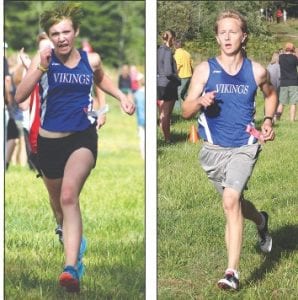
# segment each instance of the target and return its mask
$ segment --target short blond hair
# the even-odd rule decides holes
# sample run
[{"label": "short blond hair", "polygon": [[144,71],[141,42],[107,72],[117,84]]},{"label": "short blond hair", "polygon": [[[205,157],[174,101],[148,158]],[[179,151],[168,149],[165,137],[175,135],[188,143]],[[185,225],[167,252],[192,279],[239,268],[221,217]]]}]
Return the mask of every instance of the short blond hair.
[{"label": "short blond hair", "polygon": [[242,32],[248,34],[248,29],[247,22],[244,16],[239,13],[238,11],[234,10],[230,9],[232,10],[227,10],[222,12],[219,14],[215,23],[214,29],[216,34],[218,33],[218,23],[223,19],[228,18],[232,18],[237,20],[240,21],[240,25]]}]

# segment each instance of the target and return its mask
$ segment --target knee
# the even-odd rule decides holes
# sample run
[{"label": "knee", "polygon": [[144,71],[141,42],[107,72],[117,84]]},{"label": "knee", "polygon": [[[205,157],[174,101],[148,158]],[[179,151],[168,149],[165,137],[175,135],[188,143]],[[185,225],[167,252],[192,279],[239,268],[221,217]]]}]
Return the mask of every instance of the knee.
[{"label": "knee", "polygon": [[61,206],[74,205],[76,204],[76,198],[71,188],[66,188],[62,191],[60,200]]},{"label": "knee", "polygon": [[223,208],[226,214],[227,213],[231,213],[239,211],[240,207],[240,201],[238,197],[230,195],[225,195],[223,198]]}]

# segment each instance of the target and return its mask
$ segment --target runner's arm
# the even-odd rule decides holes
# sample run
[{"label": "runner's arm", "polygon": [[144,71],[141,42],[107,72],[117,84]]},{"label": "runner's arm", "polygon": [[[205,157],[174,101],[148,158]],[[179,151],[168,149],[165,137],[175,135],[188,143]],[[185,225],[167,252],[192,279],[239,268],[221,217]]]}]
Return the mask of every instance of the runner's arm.
[{"label": "runner's arm", "polygon": [[[273,140],[275,136],[272,126],[273,124],[272,120],[274,116],[277,107],[278,101],[277,94],[274,88],[270,82],[268,71],[262,66],[260,64],[254,63],[253,66],[256,81],[260,88],[263,93],[265,100],[265,107],[264,111],[265,111],[264,121],[262,127],[262,132],[265,140]],[[270,117],[267,120],[266,117]]]},{"label": "runner's arm", "polygon": [[93,69],[94,75],[94,83],[102,90],[118,100],[119,100],[122,108],[126,113],[130,115],[134,113],[135,109],[135,106],[133,102],[127,99],[126,94],[122,93],[120,89],[116,87],[112,80],[107,76],[103,70],[100,57],[97,53],[89,53],[88,56],[89,61]]},{"label": "runner's arm", "polygon": [[185,100],[182,104],[182,118],[188,119],[194,116],[200,110],[202,106],[207,107],[213,104],[215,96],[215,91],[209,92],[202,95],[206,83],[209,76],[209,67],[208,62],[203,62],[195,68],[191,81],[187,96]]},{"label": "runner's arm", "polygon": [[35,86],[38,83],[42,76],[45,72],[44,70],[47,70],[49,65],[51,54],[52,49],[49,47],[38,52],[33,59],[26,74],[18,86],[16,92],[15,97],[16,103],[20,103],[24,101],[29,97]]}]

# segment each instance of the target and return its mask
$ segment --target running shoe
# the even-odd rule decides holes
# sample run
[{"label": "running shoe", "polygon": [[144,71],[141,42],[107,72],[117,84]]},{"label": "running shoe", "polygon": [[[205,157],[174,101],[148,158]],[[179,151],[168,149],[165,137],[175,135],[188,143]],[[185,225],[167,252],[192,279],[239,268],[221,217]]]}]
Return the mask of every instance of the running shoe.
[{"label": "running shoe", "polygon": [[87,242],[85,238],[83,237],[82,237],[78,259],[77,266],[77,270],[79,279],[81,279],[84,273],[85,269],[85,267],[83,263],[83,257],[85,252],[87,248]]},{"label": "running shoe", "polygon": [[83,236],[81,240],[79,255],[78,258],[79,260],[82,259],[85,252],[87,248],[87,241]]},{"label": "running shoe", "polygon": [[77,265],[77,271],[79,280],[81,280],[82,276],[83,277],[85,270],[85,265],[84,265],[82,260],[78,260]]},{"label": "running shoe", "polygon": [[263,229],[258,229],[259,238],[260,248],[262,252],[267,253],[271,252],[272,246],[272,239],[269,233],[268,228],[268,223],[269,217],[267,213],[263,211],[259,212],[264,216],[265,220],[265,225]]},{"label": "running shoe", "polygon": [[224,278],[219,280],[218,283],[218,287],[222,289],[229,290],[238,290],[239,288],[239,277],[238,273],[232,270],[226,270],[224,277]]},{"label": "running shoe", "polygon": [[77,270],[72,266],[66,266],[63,271],[59,277],[59,284],[66,289],[67,292],[78,292],[80,291],[79,278]]},{"label": "running shoe", "polygon": [[55,234],[57,234],[59,239],[60,243],[63,244],[63,233],[62,226],[59,224],[58,224],[55,230]]}]

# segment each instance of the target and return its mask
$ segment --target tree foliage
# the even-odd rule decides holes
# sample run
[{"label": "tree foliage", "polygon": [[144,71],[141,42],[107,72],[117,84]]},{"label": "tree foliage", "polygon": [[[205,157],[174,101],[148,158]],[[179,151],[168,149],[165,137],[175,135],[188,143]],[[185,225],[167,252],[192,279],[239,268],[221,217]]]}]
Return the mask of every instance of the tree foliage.
[{"label": "tree foliage", "polygon": [[[198,61],[217,54],[218,48],[215,39],[214,25],[219,12],[228,9],[234,9],[240,12],[247,19],[249,32],[249,42],[247,48],[248,53],[252,56],[262,57],[271,57],[273,51],[278,49],[274,45],[274,40],[270,33],[267,22],[264,21],[264,16],[261,15],[260,10],[271,7],[275,13],[277,6],[296,8],[294,1],[157,1],[157,25],[158,35],[157,40],[161,43],[160,33],[168,29],[172,29],[176,32],[177,38],[183,40],[185,44],[185,48],[192,53],[194,60]],[[260,48],[260,45],[265,46]]]},{"label": "tree foliage", "polygon": [[[90,42],[94,50],[101,55],[105,64],[117,66],[125,63],[143,65],[144,63],[145,50],[144,46],[145,42],[145,6],[144,1],[83,1],[81,4],[84,16],[81,22],[80,33],[77,46],[80,47],[82,39],[87,38]],[[44,9],[54,5],[56,1],[4,1],[4,33],[6,41],[12,49],[18,50],[23,46],[28,53],[36,51],[36,45],[35,41],[36,37],[42,30],[39,26],[39,16]]]},{"label": "tree foliage", "polygon": [[176,31],[178,38],[186,40],[196,40],[209,37],[214,35],[214,23],[219,12],[226,9],[236,9],[248,19],[248,25],[252,33],[259,34],[268,34],[264,24],[261,20],[259,11],[261,6],[261,1],[182,1],[158,1],[158,22],[157,27],[159,32],[163,31],[170,28]]}]

